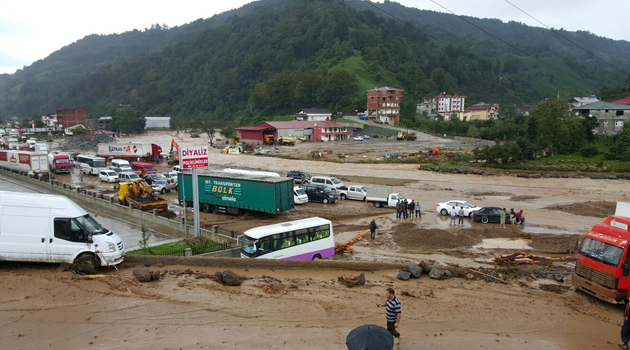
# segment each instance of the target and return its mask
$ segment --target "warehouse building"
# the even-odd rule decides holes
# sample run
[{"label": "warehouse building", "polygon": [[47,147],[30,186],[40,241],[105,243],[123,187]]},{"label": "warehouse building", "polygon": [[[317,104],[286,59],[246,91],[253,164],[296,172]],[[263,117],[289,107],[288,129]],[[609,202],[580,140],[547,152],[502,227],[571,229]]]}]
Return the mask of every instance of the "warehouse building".
[{"label": "warehouse building", "polygon": [[323,142],[345,140],[350,138],[353,133],[346,127],[331,121],[281,121],[277,122],[266,122],[254,127],[242,127],[236,128],[238,137],[244,141],[256,141],[261,142],[265,139],[265,135],[270,135],[276,140],[280,137],[293,137],[307,141]]}]

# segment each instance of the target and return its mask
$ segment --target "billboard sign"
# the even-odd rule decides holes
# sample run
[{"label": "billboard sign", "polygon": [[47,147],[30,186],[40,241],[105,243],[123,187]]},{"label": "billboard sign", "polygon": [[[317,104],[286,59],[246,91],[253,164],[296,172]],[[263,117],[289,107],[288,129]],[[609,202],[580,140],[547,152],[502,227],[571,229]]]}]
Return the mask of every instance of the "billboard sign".
[{"label": "billboard sign", "polygon": [[187,148],[182,148],[180,151],[180,159],[182,169],[204,168],[209,166],[208,149],[207,147],[191,147]]}]

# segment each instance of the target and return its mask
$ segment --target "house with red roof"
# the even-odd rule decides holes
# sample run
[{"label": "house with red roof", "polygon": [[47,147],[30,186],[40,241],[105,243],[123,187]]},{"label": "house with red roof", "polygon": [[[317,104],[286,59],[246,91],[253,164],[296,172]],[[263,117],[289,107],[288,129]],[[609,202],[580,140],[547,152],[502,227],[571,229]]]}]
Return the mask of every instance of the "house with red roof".
[{"label": "house with red roof", "polygon": [[630,96],[626,97],[626,98],[610,102],[610,103],[615,104],[623,104],[630,105]]},{"label": "house with red roof", "polygon": [[294,137],[298,139],[303,139],[307,141],[324,142],[346,140],[352,136],[353,132],[346,127],[331,121],[273,121],[269,122],[265,122],[253,127],[240,127],[236,128],[237,136],[243,141],[257,142],[261,143],[265,139],[265,135],[270,135],[275,141],[280,137]]},{"label": "house with red roof", "polygon": [[402,89],[385,86],[383,87],[375,88],[367,91],[367,113],[368,118],[380,119],[384,123],[396,125],[400,124],[400,104],[402,100]]}]

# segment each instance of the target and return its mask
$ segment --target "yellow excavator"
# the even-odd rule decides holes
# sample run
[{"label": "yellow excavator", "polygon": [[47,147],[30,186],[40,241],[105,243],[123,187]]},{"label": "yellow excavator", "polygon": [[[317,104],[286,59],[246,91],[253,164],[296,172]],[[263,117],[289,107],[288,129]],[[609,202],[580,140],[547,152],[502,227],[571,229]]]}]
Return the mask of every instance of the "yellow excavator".
[{"label": "yellow excavator", "polygon": [[150,211],[155,209],[158,211],[168,211],[168,204],[166,200],[155,195],[152,189],[148,184],[145,179],[139,179],[129,182],[123,182],[119,184],[119,188],[118,197],[120,204],[129,206],[130,205],[134,208],[144,211]]}]

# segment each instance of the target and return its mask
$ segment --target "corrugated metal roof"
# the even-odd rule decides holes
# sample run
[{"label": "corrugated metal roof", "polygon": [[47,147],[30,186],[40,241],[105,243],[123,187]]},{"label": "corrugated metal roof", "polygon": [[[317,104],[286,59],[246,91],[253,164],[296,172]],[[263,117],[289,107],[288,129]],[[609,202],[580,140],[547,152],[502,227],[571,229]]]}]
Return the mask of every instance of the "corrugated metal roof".
[{"label": "corrugated metal roof", "polygon": [[572,110],[630,110],[630,103],[629,105],[623,104],[614,104],[607,102],[602,101],[598,101],[596,102],[577,107],[572,108]]},{"label": "corrugated metal roof", "polygon": [[301,112],[302,112],[306,114],[331,114],[333,113],[326,109],[301,109],[300,113]]},{"label": "corrugated metal roof", "polygon": [[308,128],[312,128],[316,125],[319,127],[336,127],[340,126],[336,123],[331,121],[277,121],[273,122],[267,122],[262,124],[267,124],[277,129],[291,129]]},{"label": "corrugated metal roof", "polygon": [[615,104],[630,104],[630,96],[623,99],[618,100],[610,102],[610,103]]},{"label": "corrugated metal roof", "polygon": [[403,91],[402,89],[394,88],[395,87],[383,86],[385,87],[381,87],[368,90],[369,91],[376,91],[380,90],[383,91],[394,90],[399,91]]}]

